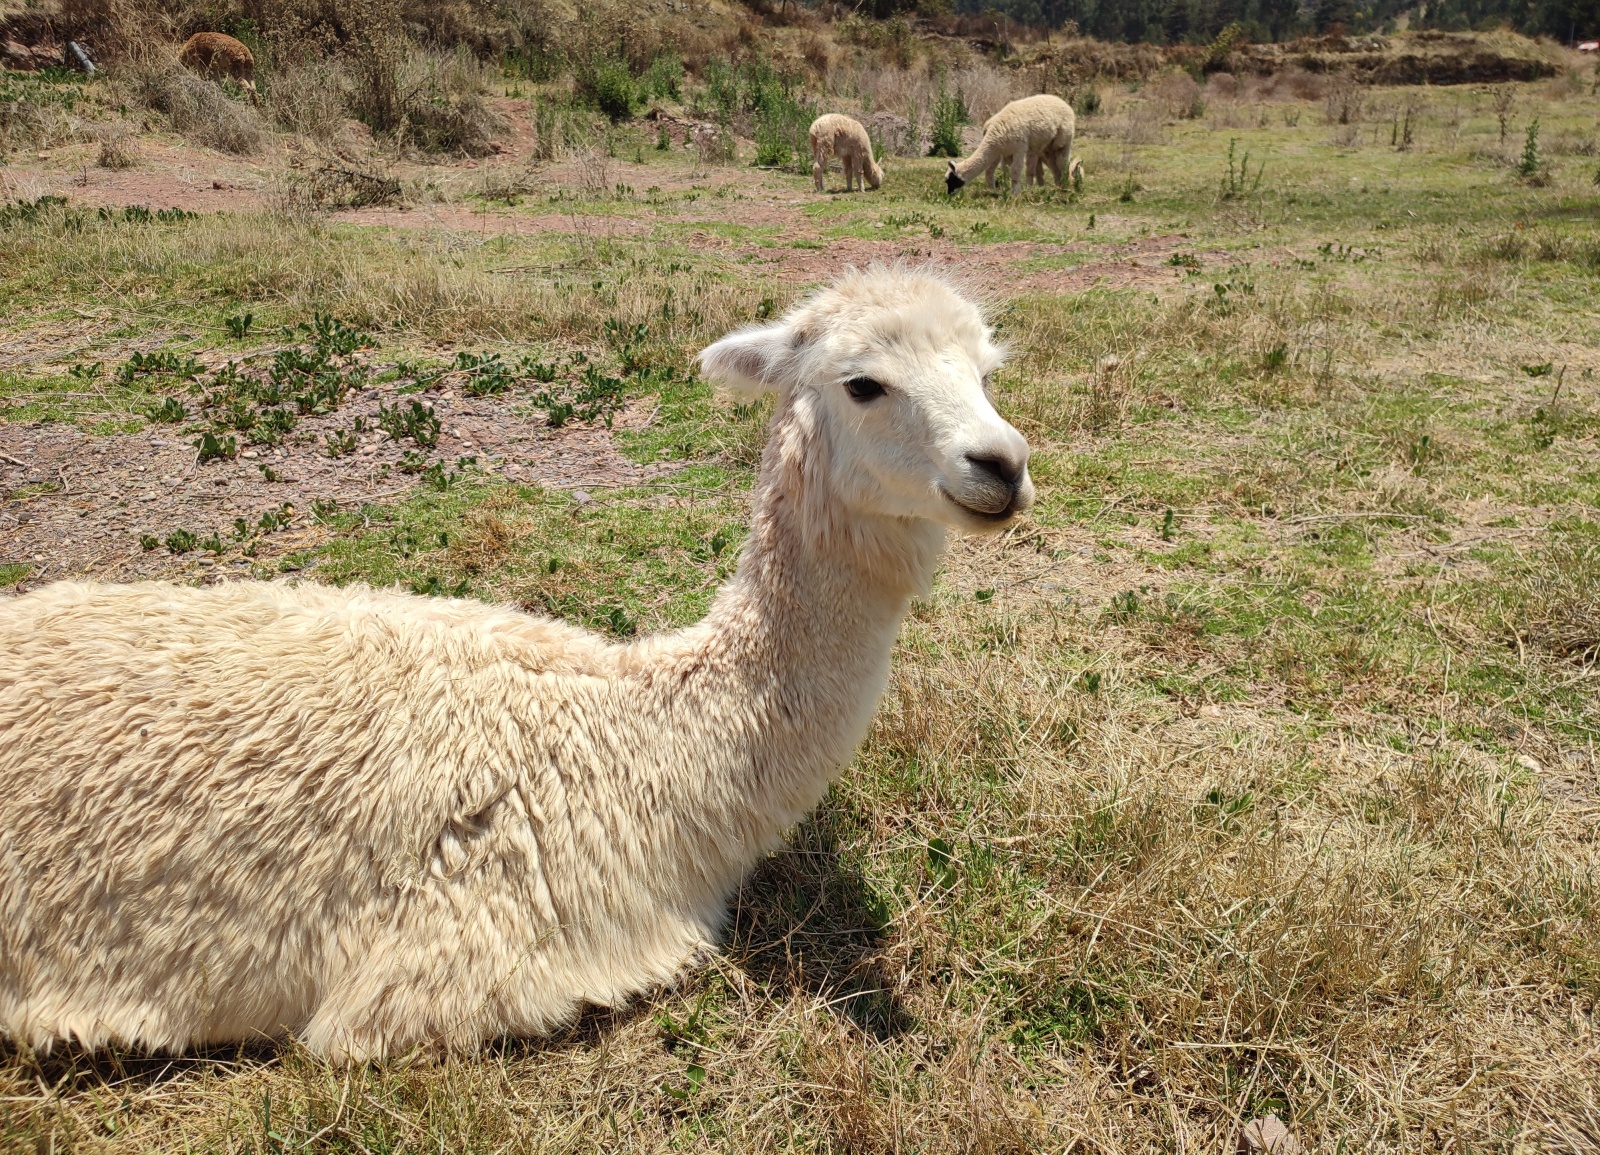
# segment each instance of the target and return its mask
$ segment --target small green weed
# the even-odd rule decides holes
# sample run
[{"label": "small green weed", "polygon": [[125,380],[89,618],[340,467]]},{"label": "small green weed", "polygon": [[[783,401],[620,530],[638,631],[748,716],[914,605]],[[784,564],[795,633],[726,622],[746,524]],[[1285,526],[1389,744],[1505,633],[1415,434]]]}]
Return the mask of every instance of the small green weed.
[{"label": "small green weed", "polygon": [[198,452],[198,463],[204,464],[217,460],[230,460],[237,456],[238,450],[236,439],[231,435],[220,438],[211,431],[205,431],[194,443]]},{"label": "small green weed", "polygon": [[421,448],[431,448],[437,444],[441,426],[432,406],[425,406],[420,402],[413,400],[407,405],[398,405],[392,408],[379,403],[378,425],[392,440],[399,441],[408,438]]},{"label": "small green weed", "polygon": [[188,418],[188,410],[177,398],[166,397],[160,403],[146,406],[142,411],[149,420],[156,423],[171,424],[181,423]]}]

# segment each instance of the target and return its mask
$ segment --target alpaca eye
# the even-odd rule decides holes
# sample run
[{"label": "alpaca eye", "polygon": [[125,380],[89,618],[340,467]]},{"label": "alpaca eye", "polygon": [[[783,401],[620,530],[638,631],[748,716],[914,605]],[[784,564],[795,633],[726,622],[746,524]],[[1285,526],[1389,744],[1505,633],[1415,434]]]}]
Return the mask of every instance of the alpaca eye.
[{"label": "alpaca eye", "polygon": [[885,394],[885,387],[876,380],[865,377],[859,377],[848,380],[844,385],[851,398],[859,402],[867,402]]}]

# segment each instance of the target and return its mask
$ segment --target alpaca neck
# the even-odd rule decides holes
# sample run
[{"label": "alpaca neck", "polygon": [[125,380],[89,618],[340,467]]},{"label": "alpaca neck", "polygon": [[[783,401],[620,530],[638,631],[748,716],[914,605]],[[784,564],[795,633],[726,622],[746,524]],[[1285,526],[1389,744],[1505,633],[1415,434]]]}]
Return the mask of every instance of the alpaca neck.
[{"label": "alpaca neck", "polygon": [[985,140],[971,156],[953,161],[955,174],[965,183],[971,183],[973,179],[982,174],[992,161],[987,146],[989,141]]},{"label": "alpaca neck", "polygon": [[775,419],[757,490],[751,531],[736,575],[722,590],[702,625],[689,633],[698,691],[719,739],[718,769],[688,792],[701,798],[699,822],[720,827],[730,858],[725,867],[736,876],[819,801],[831,780],[848,762],[870,723],[885,682],[893,643],[911,598],[928,584],[943,548],[944,530],[931,522],[863,515],[837,510],[825,488],[830,473],[825,435],[809,421],[804,402],[785,401]]}]

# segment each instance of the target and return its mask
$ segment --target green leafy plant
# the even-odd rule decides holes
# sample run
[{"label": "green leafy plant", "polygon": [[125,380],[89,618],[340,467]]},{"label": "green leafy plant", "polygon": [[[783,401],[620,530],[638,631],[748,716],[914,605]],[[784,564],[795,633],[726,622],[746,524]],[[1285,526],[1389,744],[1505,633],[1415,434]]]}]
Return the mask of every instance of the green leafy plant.
[{"label": "green leafy plant", "polygon": [[942,82],[932,107],[931,143],[928,156],[942,156],[954,158],[962,155],[961,127],[969,122],[963,92],[958,87],[953,93],[946,91]]},{"label": "green leafy plant", "polygon": [[239,315],[228,316],[223,320],[230,336],[234,340],[244,340],[248,335],[252,327],[254,319],[253,314],[247,312]]},{"label": "green leafy plant", "polygon": [[129,385],[142,378],[160,376],[184,378],[199,377],[204,371],[204,366],[191,355],[182,356],[172,351],[164,350],[148,354],[136,351],[118,370],[117,377],[118,384]]},{"label": "green leafy plant", "polygon": [[170,424],[180,423],[188,417],[188,412],[185,406],[175,398],[167,397],[158,404],[151,404],[143,409],[144,414],[151,422]]},{"label": "green leafy plant", "polygon": [[146,534],[141,534],[139,538],[139,542],[142,549],[147,552],[155,550],[160,545],[160,541],[154,535]]},{"label": "green leafy plant", "polygon": [[430,448],[437,444],[441,426],[432,406],[425,406],[420,402],[413,400],[407,405],[398,405],[392,408],[379,403],[378,426],[394,441],[409,438],[422,448]]},{"label": "green leafy plant", "polygon": [[1518,172],[1525,179],[1534,178],[1541,172],[1542,166],[1538,143],[1540,123],[1536,117],[1527,127],[1524,147],[1518,165]]},{"label": "green leafy plant", "polygon": [[615,123],[631,119],[639,94],[638,87],[626,63],[614,58],[607,58],[598,62],[580,82],[599,110]]},{"label": "green leafy plant", "polygon": [[179,528],[166,536],[164,543],[171,554],[181,554],[190,552],[194,549],[197,543],[196,537],[192,532]]},{"label": "green leafy plant", "polygon": [[203,464],[216,460],[230,460],[237,456],[238,449],[236,440],[232,435],[220,438],[211,431],[205,431],[194,443],[198,452],[198,463]]},{"label": "green leafy plant", "polygon": [[346,430],[336,430],[325,434],[325,446],[328,456],[335,458],[340,458],[354,453],[356,448],[356,439],[353,433]]},{"label": "green leafy plant", "polygon": [[483,357],[466,352],[459,352],[449,372],[464,374],[462,389],[466,395],[476,397],[495,395],[505,392],[515,384],[516,375],[512,367],[504,362],[500,354],[496,353]]},{"label": "green leafy plant", "polygon": [[959,877],[953,846],[949,841],[940,836],[929,840],[926,847],[926,853],[929,869],[934,878],[936,889],[947,891],[954,889]]},{"label": "green leafy plant", "polygon": [[261,532],[268,533],[278,532],[288,527],[292,519],[293,513],[293,506],[286,503],[275,510],[264,511],[260,516],[257,522],[257,527]]},{"label": "green leafy plant", "polygon": [[1264,175],[1264,159],[1258,162],[1254,179],[1249,178],[1250,154],[1247,149],[1236,161],[1237,138],[1230,139],[1225,173],[1220,183],[1219,198],[1225,201],[1239,199],[1253,194],[1258,190]]}]

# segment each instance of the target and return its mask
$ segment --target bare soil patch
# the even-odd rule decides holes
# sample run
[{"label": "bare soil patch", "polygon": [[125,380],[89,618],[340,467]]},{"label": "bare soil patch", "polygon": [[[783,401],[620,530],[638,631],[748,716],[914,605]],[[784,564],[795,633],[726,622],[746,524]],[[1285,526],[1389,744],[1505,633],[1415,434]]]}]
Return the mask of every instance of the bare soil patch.
[{"label": "bare soil patch", "polygon": [[[379,386],[351,399],[336,415],[303,418],[293,438],[276,448],[246,448],[233,460],[199,464],[193,438],[156,424],[136,433],[97,437],[68,424],[5,423],[0,431],[0,563],[29,563],[29,584],[72,576],[117,579],[247,571],[322,540],[313,514],[317,503],[333,503],[345,509],[372,502],[394,502],[425,482],[398,469],[404,454],[417,448],[373,431],[362,436],[354,454],[333,459],[324,448],[325,433],[349,426],[357,415],[375,423],[379,404],[393,401],[392,390]],[[556,428],[525,412],[518,394],[475,400],[448,393],[428,398],[442,424],[438,444],[426,455],[449,470],[471,456],[482,470],[522,483],[565,489],[638,484],[672,471],[673,465],[636,465],[619,454],[609,429],[574,425]],[[203,537],[215,531],[237,548],[229,529],[238,517],[255,527],[262,514],[291,506],[286,529],[260,536],[255,559],[236,556],[223,564],[200,549],[182,553],[141,547],[141,535],[163,541],[177,529]],[[635,406],[618,415],[617,426],[638,427],[648,422],[648,410]]]}]

